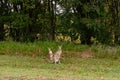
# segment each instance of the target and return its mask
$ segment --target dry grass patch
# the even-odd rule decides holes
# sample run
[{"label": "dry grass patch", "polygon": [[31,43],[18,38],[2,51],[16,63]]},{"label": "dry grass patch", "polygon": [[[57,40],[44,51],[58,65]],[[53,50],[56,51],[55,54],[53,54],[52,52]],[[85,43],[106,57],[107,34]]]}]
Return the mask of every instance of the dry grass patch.
[{"label": "dry grass patch", "polygon": [[88,50],[84,50],[86,51],[76,52],[64,51],[62,55],[64,57],[68,57],[69,58],[73,57],[80,58],[91,58],[95,57],[92,51]]}]

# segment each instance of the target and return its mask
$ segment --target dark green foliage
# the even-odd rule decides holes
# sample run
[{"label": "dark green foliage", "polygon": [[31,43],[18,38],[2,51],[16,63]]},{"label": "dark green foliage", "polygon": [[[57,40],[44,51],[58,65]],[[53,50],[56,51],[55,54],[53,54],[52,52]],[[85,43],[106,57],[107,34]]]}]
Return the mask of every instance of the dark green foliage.
[{"label": "dark green foliage", "polygon": [[55,37],[60,34],[64,36],[70,36],[72,42],[79,39],[79,41],[83,44],[91,44],[95,42],[91,41],[91,37],[94,37],[98,42],[106,44],[119,44],[120,42],[119,37],[120,39],[120,5],[119,7],[120,1],[118,0],[24,0],[1,0],[0,3],[0,25],[4,26],[2,28],[1,26],[0,35],[2,36],[1,40],[5,39],[5,34],[4,25],[8,25],[10,30],[8,36],[12,38],[13,40],[18,41],[26,41],[45,40],[55,40]]}]

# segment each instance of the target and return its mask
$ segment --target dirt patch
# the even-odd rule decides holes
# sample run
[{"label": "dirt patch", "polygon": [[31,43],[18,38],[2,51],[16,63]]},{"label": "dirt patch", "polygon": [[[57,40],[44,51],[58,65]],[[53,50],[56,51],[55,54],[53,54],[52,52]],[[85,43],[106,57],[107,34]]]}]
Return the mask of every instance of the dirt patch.
[{"label": "dirt patch", "polygon": [[74,78],[59,78],[57,79],[55,80],[80,80],[82,79]]},{"label": "dirt patch", "polygon": [[35,77],[27,77],[25,76],[23,77],[11,78],[12,77],[8,78],[10,77],[2,79],[3,80],[50,80],[48,78],[39,76]]},{"label": "dirt patch", "polygon": [[92,52],[90,50],[86,50],[86,51],[79,52],[75,52],[65,51],[63,52],[62,57],[67,57],[68,58],[74,57],[78,58],[76,57],[81,58],[93,58],[94,57]]},{"label": "dirt patch", "polygon": [[21,78],[6,78],[3,80],[82,80],[84,79],[74,78],[63,78],[65,77],[57,78],[53,78],[55,77],[51,78],[53,77],[49,78],[38,76],[39,77],[29,78],[25,77]]},{"label": "dirt patch", "polygon": [[81,55],[82,58],[93,58],[94,57],[91,51],[83,51]]}]

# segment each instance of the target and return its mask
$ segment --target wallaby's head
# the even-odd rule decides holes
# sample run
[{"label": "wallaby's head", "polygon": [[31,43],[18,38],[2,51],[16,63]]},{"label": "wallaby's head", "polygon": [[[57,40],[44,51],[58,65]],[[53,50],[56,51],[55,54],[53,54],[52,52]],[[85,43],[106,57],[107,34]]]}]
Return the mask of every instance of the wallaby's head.
[{"label": "wallaby's head", "polygon": [[61,45],[57,47],[59,48],[57,49],[60,49],[61,51],[62,47]]},{"label": "wallaby's head", "polygon": [[49,47],[48,50],[50,55],[52,52],[52,51]]},{"label": "wallaby's head", "polygon": [[48,48],[49,51],[52,49]]}]

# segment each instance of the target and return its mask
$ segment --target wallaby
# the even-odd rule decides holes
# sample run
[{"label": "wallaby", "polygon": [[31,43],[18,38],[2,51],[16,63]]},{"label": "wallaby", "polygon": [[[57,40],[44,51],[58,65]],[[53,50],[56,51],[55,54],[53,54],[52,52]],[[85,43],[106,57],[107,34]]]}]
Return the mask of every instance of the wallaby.
[{"label": "wallaby", "polygon": [[53,53],[51,49],[49,47],[48,49],[51,62],[53,62]]},{"label": "wallaby", "polygon": [[58,50],[53,54],[52,50],[49,48],[48,47],[50,59],[52,62],[52,63],[56,63],[54,64],[58,63],[56,62],[60,63],[60,59],[62,52],[62,48],[61,50],[62,46],[58,46]]},{"label": "wallaby", "polygon": [[62,46],[58,46],[58,49],[53,56],[53,61],[56,65],[57,62],[60,63],[60,59],[62,52]]}]

